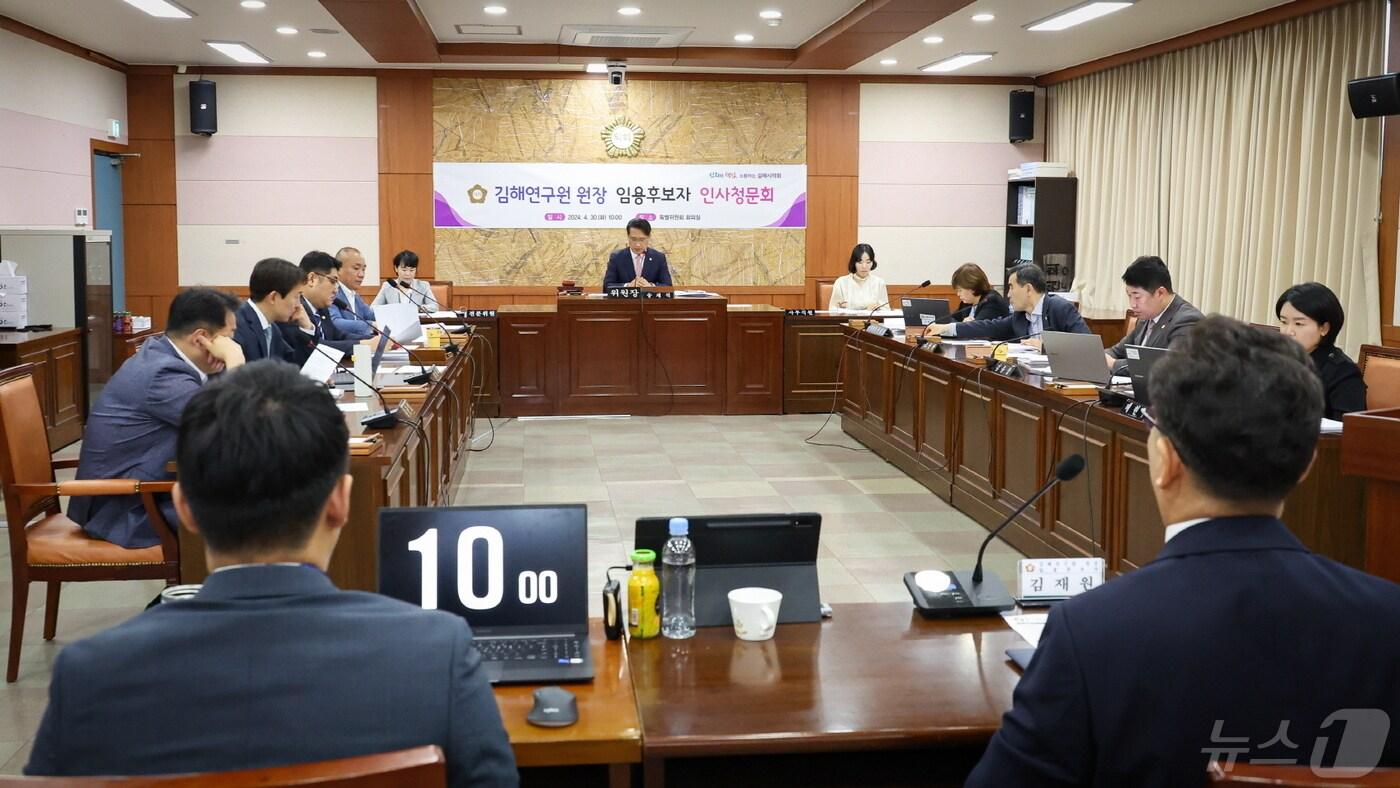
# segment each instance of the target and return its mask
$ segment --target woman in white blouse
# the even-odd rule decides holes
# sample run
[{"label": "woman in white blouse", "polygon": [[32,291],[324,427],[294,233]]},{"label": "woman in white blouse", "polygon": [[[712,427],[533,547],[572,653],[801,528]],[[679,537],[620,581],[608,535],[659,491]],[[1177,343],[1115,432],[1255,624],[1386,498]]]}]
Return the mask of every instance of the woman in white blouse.
[{"label": "woman in white blouse", "polygon": [[403,250],[394,257],[394,266],[397,278],[397,288],[386,280],[373,302],[374,305],[400,303],[406,300],[430,311],[437,311],[441,308],[432,293],[430,285],[425,281],[416,279],[419,260],[418,255],[410,250]]},{"label": "woman in white blouse", "polygon": [[871,272],[877,267],[874,250],[869,244],[857,244],[852,251],[848,267],[849,274],[836,279],[827,310],[835,311],[839,309],[867,311],[887,307],[889,299],[885,282]]}]

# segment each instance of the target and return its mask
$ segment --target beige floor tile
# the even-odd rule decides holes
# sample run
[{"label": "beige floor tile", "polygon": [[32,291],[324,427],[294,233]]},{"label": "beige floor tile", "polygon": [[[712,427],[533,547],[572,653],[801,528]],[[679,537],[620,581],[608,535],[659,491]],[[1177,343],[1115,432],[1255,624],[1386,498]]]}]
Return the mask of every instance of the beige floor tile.
[{"label": "beige floor tile", "polygon": [[31,743],[27,742],[21,746],[11,758],[2,765],[0,765],[0,774],[15,775],[21,774],[25,765],[28,761],[31,749]]},{"label": "beige floor tile", "polygon": [[924,532],[957,531],[981,528],[977,521],[950,507],[945,511],[909,512],[896,512],[891,514],[896,518],[908,526],[909,530],[917,533]]},{"label": "beige floor tile", "polygon": [[761,477],[748,465],[731,463],[725,464],[697,464],[683,463],[676,467],[678,475],[687,482],[734,481],[760,481]]},{"label": "beige floor tile", "polygon": [[608,487],[600,481],[594,484],[564,484],[526,485],[524,489],[524,504],[560,504],[610,500]]},{"label": "beige floor tile", "polygon": [[699,513],[712,515],[789,513],[810,510],[793,507],[783,496],[772,496],[710,498],[701,500]]},{"label": "beige floor tile", "polygon": [[780,494],[790,497],[813,495],[861,495],[861,490],[851,483],[839,478],[816,480],[774,480],[770,482],[775,490]]},{"label": "beige floor tile", "polygon": [[817,568],[819,580],[822,586],[833,585],[858,585],[859,581],[842,565],[839,559],[833,558],[817,558]]},{"label": "beige floor tile", "polygon": [[600,468],[601,479],[604,483],[619,482],[670,481],[681,481],[682,477],[676,467],[667,462],[665,463],[640,463],[628,466]]},{"label": "beige floor tile", "polygon": [[921,484],[907,476],[902,478],[883,478],[861,479],[854,480],[851,484],[868,494],[924,494],[930,491]]},{"label": "beige floor tile", "polygon": [[879,558],[926,555],[934,554],[934,550],[919,539],[917,535],[904,532],[890,532],[886,533],[852,533],[822,534],[822,540],[837,558],[843,561],[850,559]]},{"label": "beige floor tile", "polygon": [[893,512],[925,512],[936,511],[941,508],[942,501],[930,492],[926,491],[918,494],[879,494],[866,496],[871,502],[878,505],[881,510]]},{"label": "beige floor tile", "polygon": [[814,511],[822,513],[863,512],[874,512],[881,511],[880,507],[868,496],[858,495],[801,495],[799,496],[785,496],[795,511]]},{"label": "beige floor tile", "polygon": [[[940,569],[965,568],[962,564],[954,565],[945,557],[934,554],[878,558],[841,559],[842,564],[861,584],[900,583],[905,572],[927,569]],[[970,563],[965,566],[971,568]]]},{"label": "beige floor tile", "polygon": [[874,583],[866,584],[863,586],[876,602],[908,602],[912,605],[911,596],[902,581],[895,583]]},{"label": "beige floor tile", "polygon": [[899,520],[893,514],[885,512],[828,512],[822,514],[822,536],[830,534],[903,532],[910,532],[909,527]]},{"label": "beige floor tile", "polygon": [[463,476],[465,483],[477,485],[496,484],[507,484],[518,485],[523,483],[524,470],[518,468],[510,469],[487,469],[474,467],[469,463],[468,467]]},{"label": "beige floor tile", "polygon": [[[603,480],[596,465],[591,467],[561,468],[548,467],[544,468],[530,468],[523,473],[523,481],[527,489],[538,486],[575,485],[603,485]],[[478,480],[472,484],[482,484]]]},{"label": "beige floor tile", "polygon": [[867,603],[876,601],[863,585],[855,584],[853,585],[821,585],[820,590],[821,601],[830,604],[855,603]]},{"label": "beige floor tile", "polygon": [[524,503],[524,486],[482,486],[464,485],[457,488],[453,501],[453,505],[464,506],[517,505]]},{"label": "beige floor tile", "polygon": [[800,463],[768,464],[749,464],[758,477],[768,480],[796,480],[840,478],[833,467],[825,463],[815,462],[804,462]]},{"label": "beige floor tile", "polygon": [[[24,741],[0,741],[0,764],[5,764],[19,752],[21,748],[24,748],[28,742]],[[8,774],[10,772],[0,772]]]},{"label": "beige floor tile", "polygon": [[697,499],[720,498],[734,498],[776,496],[777,492],[769,483],[759,480],[750,481],[695,481],[688,483]]},{"label": "beige floor tile", "polygon": [[987,529],[977,528],[954,531],[939,531],[919,533],[915,536],[924,543],[939,553],[947,555],[975,554],[988,534]]},{"label": "beige floor tile", "polygon": [[614,455],[603,452],[598,453],[595,457],[596,466],[601,470],[623,468],[647,467],[660,465],[665,466],[673,465],[671,458],[663,452],[658,451],[652,454],[640,455]]}]

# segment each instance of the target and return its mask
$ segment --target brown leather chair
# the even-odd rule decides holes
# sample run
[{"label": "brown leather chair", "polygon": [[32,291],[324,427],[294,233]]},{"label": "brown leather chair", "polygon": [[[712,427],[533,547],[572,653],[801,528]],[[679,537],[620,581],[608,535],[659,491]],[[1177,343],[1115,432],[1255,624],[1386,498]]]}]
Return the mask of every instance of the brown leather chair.
[{"label": "brown leather chair", "polygon": [[[61,583],[67,581],[162,579],[170,586],[179,580],[179,552],[175,535],[163,518],[153,496],[170,491],[174,483],[116,479],[55,482],[55,469],[77,468],[77,460],[52,461],[39,400],[32,375],[33,366],[26,363],[0,372],[0,483],[3,487],[9,538],[13,604],[6,682],[17,679],[30,582],[48,582],[43,638],[50,641],[55,635]],[[119,495],[140,494],[161,544],[147,548],[130,549],[88,536],[60,511],[58,496]]]},{"label": "brown leather chair", "polygon": [[817,303],[815,308],[819,310],[824,310],[828,309],[834,289],[834,280],[818,280],[817,285]]},{"label": "brown leather chair", "polygon": [[1329,776],[1324,768],[1318,775],[1309,766],[1283,765],[1261,765],[1236,762],[1226,771],[1218,762],[1212,762],[1207,766],[1208,786],[1271,786],[1289,788],[1341,788],[1345,786],[1354,786],[1358,788],[1400,788],[1400,769],[1376,769],[1361,777]]},{"label": "brown leather chair", "polygon": [[446,783],[445,757],[436,744],[398,751],[304,764],[226,772],[155,776],[111,777],[0,777],[0,788],[185,788],[263,788],[309,786],[317,788],[443,788]]},{"label": "brown leather chair", "polygon": [[1362,344],[1358,364],[1367,388],[1366,397],[1368,409],[1400,408],[1400,348],[1395,348]]},{"label": "brown leather chair", "polygon": [[428,280],[434,299],[439,305],[441,310],[449,310],[453,309],[453,283],[450,281],[436,280]]}]

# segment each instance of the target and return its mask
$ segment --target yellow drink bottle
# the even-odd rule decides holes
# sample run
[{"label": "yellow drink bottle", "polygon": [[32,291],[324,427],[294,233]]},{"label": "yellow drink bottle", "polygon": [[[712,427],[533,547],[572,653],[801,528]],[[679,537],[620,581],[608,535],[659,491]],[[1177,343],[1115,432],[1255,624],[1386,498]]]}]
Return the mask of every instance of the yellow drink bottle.
[{"label": "yellow drink bottle", "polygon": [[644,639],[657,637],[660,631],[660,582],[653,567],[657,555],[651,550],[635,550],[630,555],[633,567],[628,583],[628,631],[630,637]]}]

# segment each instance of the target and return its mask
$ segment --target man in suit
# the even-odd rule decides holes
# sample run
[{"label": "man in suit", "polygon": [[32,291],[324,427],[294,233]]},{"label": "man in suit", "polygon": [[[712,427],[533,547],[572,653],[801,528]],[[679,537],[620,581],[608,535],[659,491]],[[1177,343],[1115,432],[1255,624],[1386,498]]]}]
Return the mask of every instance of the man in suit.
[{"label": "man in suit", "polygon": [[329,309],[335,326],[346,338],[361,340],[374,336],[370,326],[375,320],[373,310],[364,302],[359,293],[367,272],[367,265],[363,255],[357,248],[347,246],[337,252],[336,259],[340,264],[340,280],[336,296],[349,308],[343,309],[333,301]]},{"label": "man in suit", "polygon": [[1162,259],[1155,256],[1141,256],[1132,262],[1122,276],[1131,311],[1137,320],[1135,327],[1125,338],[1106,351],[1106,360],[1113,374],[1128,375],[1126,358],[1128,345],[1169,348],[1186,335],[1190,328],[1204,317],[1200,311],[1173,291],[1170,272]]},{"label": "man in suit", "polygon": [[[89,413],[83,437],[76,479],[133,478],[143,480],[169,480],[168,463],[175,458],[177,427],[186,404],[210,377],[243,364],[244,354],[232,337],[238,300],[229,294],[209,288],[193,288],[179,293],[171,302],[164,335],[146,341],[136,355],[126,361],[106,385]],[[139,495],[74,497],[69,504],[68,516],[91,536],[133,549],[160,544]],[[167,496],[157,498],[164,519],[172,528],[176,526],[175,510]]]},{"label": "man in suit", "polygon": [[279,324],[293,320],[301,307],[301,292],[307,278],[302,270],[288,261],[278,258],[268,258],[258,262],[254,267],[249,282],[250,297],[237,311],[235,339],[250,362],[269,358],[296,364],[296,354],[285,338]]},{"label": "man in suit", "polygon": [[634,287],[673,286],[665,254],[650,248],[651,224],[646,219],[633,219],[627,223],[628,248],[615,252],[610,256],[605,274],[603,287]]},{"label": "man in suit", "polygon": [[1388,728],[1400,719],[1400,644],[1385,623],[1400,621],[1400,586],[1311,553],[1281,521],[1285,499],[1314,461],[1323,393],[1302,349],[1286,337],[1218,315],[1202,319],[1154,369],[1150,384],[1155,422],[1148,438],[1150,481],[1165,527],[1163,548],[1152,563],[1052,608],[1034,656],[1015,692],[1013,703],[967,786],[1203,786],[1208,760],[1228,769],[1237,760],[1329,766],[1345,752],[1344,767],[1400,766],[1400,735]]},{"label": "man in suit", "polygon": [[1046,281],[1043,271],[1033,264],[1027,263],[1016,267],[1008,277],[1008,297],[1012,311],[1010,315],[993,319],[927,326],[926,332],[961,339],[988,339],[998,341],[1009,341],[1029,338],[1029,344],[1038,344],[1040,335],[1046,331],[1086,333],[1090,331],[1073,303],[1046,293]]},{"label": "man in suit", "polygon": [[342,333],[335,324],[329,310],[339,288],[339,261],[324,251],[312,251],[304,255],[299,265],[306,278],[301,294],[301,309],[295,313],[293,321],[281,324],[282,335],[293,351],[295,361],[300,367],[313,354],[317,345],[324,345],[350,356],[357,340]]},{"label": "man in suit", "polygon": [[283,363],[261,362],[248,365],[195,395],[181,420],[177,453],[181,473],[173,496],[184,527],[203,535],[210,574],[197,597],[153,607],[121,625],[64,648],[54,664],[50,698],[25,771],[33,775],[130,775],[229,770],[325,760],[435,744],[445,751],[451,786],[517,786],[513,754],[468,624],[462,618],[368,593],[338,591],[324,573],[349,514],[351,494],[345,419],[326,390]]}]

